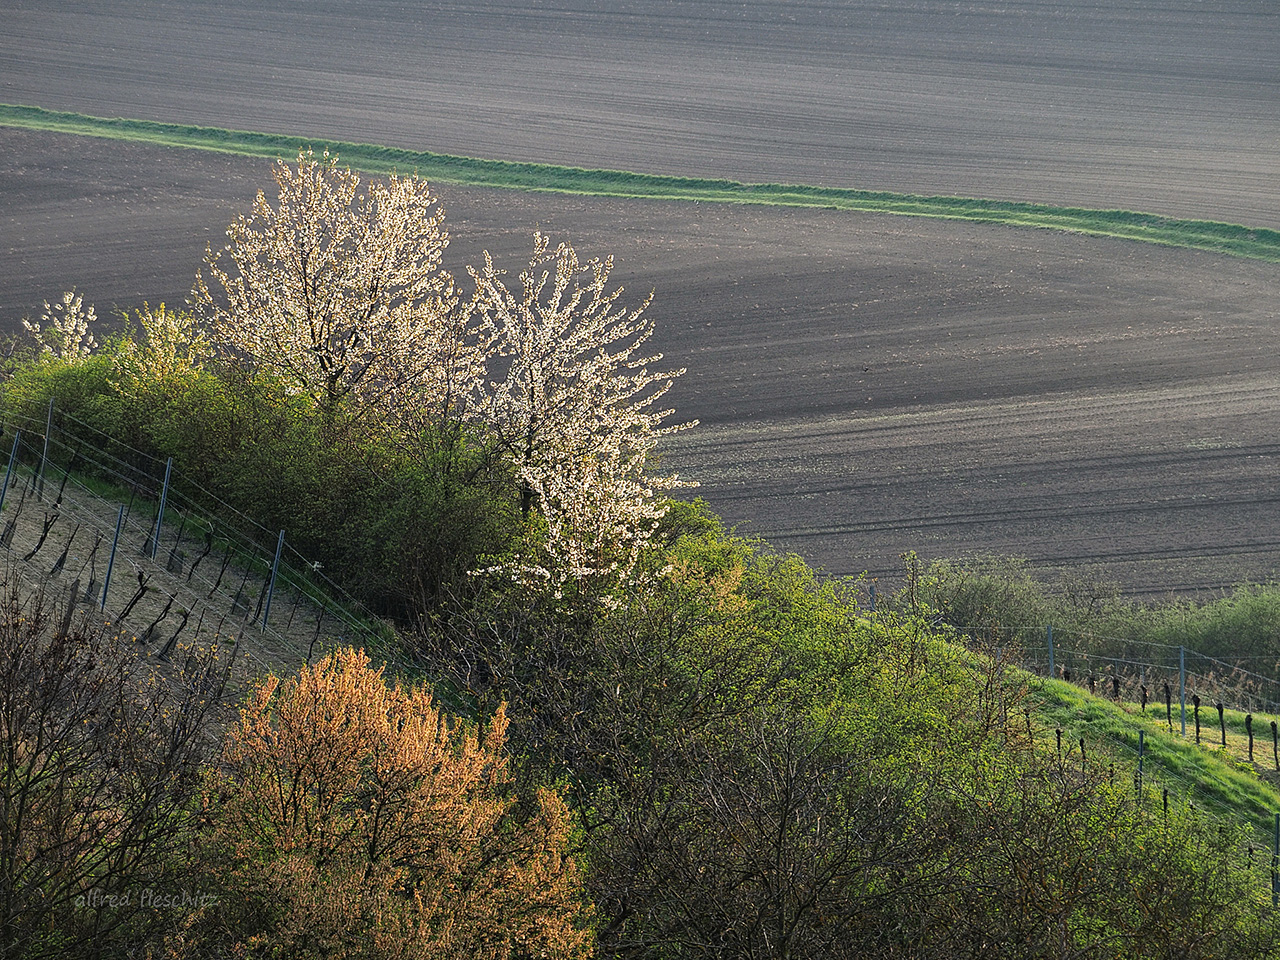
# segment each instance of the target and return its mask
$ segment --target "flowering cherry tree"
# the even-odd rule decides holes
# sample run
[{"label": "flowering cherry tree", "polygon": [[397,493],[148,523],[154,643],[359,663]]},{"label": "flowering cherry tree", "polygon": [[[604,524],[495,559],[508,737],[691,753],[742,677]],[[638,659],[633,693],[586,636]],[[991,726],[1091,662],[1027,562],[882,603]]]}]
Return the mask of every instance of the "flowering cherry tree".
[{"label": "flowering cherry tree", "polygon": [[471,270],[476,286],[476,308],[495,339],[495,351],[509,363],[505,380],[491,383],[482,406],[486,420],[517,470],[521,484],[521,509],[527,519],[536,501],[548,525],[545,563],[527,570],[561,583],[593,573],[624,577],[631,569],[642,545],[665,510],[655,492],[687,484],[676,477],[650,477],[644,468],[660,437],[694,424],[663,424],[673,411],[658,404],[684,369],[656,371],[650,367],[662,357],[642,350],[652,333],[652,320],[644,315],[651,297],[633,309],[620,305],[622,287],[609,288],[612,259],[581,261],[567,242],[552,249],[547,237],[537,232],[529,268],[520,274],[518,291],[511,291],[486,252],[483,270]]},{"label": "flowering cherry tree", "polygon": [[40,321],[33,321],[27,318],[22,321],[25,329],[40,343],[42,354],[64,360],[78,359],[90,354],[98,344],[89,329],[97,320],[93,305],[84,308],[81,296],[72,291],[65,292],[61,301],[53,305],[46,301]]},{"label": "flowering cherry tree", "polygon": [[[395,175],[362,186],[360,176],[326,154],[319,160],[309,151],[299,154],[295,167],[280,160],[274,170],[279,193],[274,204],[260,191],[249,215],[239,216],[227,230],[228,243],[219,250],[208,249],[192,295],[197,310],[210,327],[215,347],[243,358],[282,378],[293,390],[308,395],[330,419],[347,396],[355,397],[370,409],[438,395],[442,389],[441,362],[467,341],[468,311],[462,309],[451,278],[439,266],[448,238],[439,201],[425,181]],[[474,366],[475,357],[467,356],[461,367]]]}]

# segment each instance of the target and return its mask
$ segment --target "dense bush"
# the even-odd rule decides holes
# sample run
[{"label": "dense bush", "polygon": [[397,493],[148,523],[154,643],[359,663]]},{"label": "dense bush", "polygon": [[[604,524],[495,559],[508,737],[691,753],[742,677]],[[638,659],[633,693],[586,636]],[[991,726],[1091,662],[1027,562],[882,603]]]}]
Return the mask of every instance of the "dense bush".
[{"label": "dense bush", "polygon": [[509,788],[504,742],[506,719],[500,707],[483,734],[448,719],[422,688],[390,685],[362,653],[344,649],[285,681],[269,678],[257,686],[227,738],[220,771],[211,777],[201,849],[204,875],[222,893],[220,906],[206,911],[191,929],[201,954],[222,943],[239,956],[294,957],[333,956],[465,958],[576,957],[587,953],[589,940],[575,866],[566,856],[570,824],[567,810],[556,792],[543,788],[524,810]]},{"label": "dense bush", "polygon": [[590,951],[589,909],[582,904],[578,871],[567,854],[571,820],[561,797],[548,788],[519,796],[511,789],[501,708],[482,732],[442,714],[423,688],[391,684],[357,651],[340,651],[294,678],[261,681],[232,724],[224,696],[228,665],[212,651],[189,651],[182,669],[142,658],[104,629],[93,628],[9,576],[0,597],[0,954],[6,958],[209,957],[578,957]]},{"label": "dense bush", "polygon": [[589,870],[586,882],[601,915],[600,949],[614,956],[852,957],[1264,957],[1275,946],[1260,884],[1244,867],[1239,835],[1220,835],[1217,823],[1174,811],[1171,820],[1116,786],[1100,761],[1065,761],[1044,749],[1025,700],[1026,679],[949,641],[916,612],[859,613],[856,586],[822,582],[796,558],[762,552],[685,509],[675,523],[687,532],[660,554],[667,573],[607,605],[568,605],[528,591],[491,592],[440,635],[427,638],[441,668],[483,703],[512,702],[511,743],[521,751],[527,782],[564,782],[578,814]]},{"label": "dense bush", "polygon": [[913,589],[940,621],[975,639],[999,638],[1005,642],[1043,645],[1047,626],[1052,625],[1056,636],[1071,638],[1072,645],[1101,657],[1144,657],[1137,644],[1162,644],[1174,648],[1181,646],[1228,662],[1240,657],[1253,670],[1280,672],[1280,586],[1273,584],[1243,584],[1224,594],[1206,599],[1173,596],[1157,602],[1140,602],[1122,597],[1116,586],[1085,573],[1070,574],[1054,584],[1037,578],[1025,561],[1009,558],[980,557],[932,562],[914,581]]},{"label": "dense bush", "polygon": [[66,360],[37,359],[20,366],[3,386],[4,416],[25,430],[42,432],[49,400],[55,401],[55,423],[69,436],[104,450],[158,487],[157,464],[172,456],[184,491],[216,517],[225,503],[268,529],[283,529],[292,547],[323,565],[326,573],[378,611],[407,621],[434,614],[449,596],[470,591],[468,571],[478,567],[480,557],[506,553],[520,532],[510,469],[482,439],[453,425],[441,432],[424,425],[415,437],[390,433],[361,418],[318,420],[307,401],[284,392],[276,381],[215,363],[150,380],[137,374],[126,360],[139,349],[129,337],[118,337],[102,353]]}]

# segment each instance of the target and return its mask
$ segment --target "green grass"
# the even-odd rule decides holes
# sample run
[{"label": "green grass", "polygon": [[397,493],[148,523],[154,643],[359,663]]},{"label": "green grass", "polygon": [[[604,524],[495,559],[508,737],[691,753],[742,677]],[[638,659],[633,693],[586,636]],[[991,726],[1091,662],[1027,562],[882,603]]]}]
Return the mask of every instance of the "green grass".
[{"label": "green grass", "polygon": [[1033,721],[1037,726],[1037,740],[1056,750],[1055,728],[1063,730],[1063,752],[1078,764],[1082,737],[1090,758],[1115,760],[1117,775],[1132,779],[1137,767],[1139,731],[1144,731],[1144,786],[1149,795],[1158,798],[1165,787],[1169,790],[1171,804],[1190,802],[1212,814],[1252,827],[1259,839],[1269,841],[1275,812],[1280,812],[1280,780],[1274,770],[1269,718],[1255,716],[1255,764],[1248,764],[1244,713],[1226,710],[1227,746],[1222,748],[1216,708],[1201,706],[1201,744],[1195,744],[1191,704],[1187,706],[1187,737],[1180,736],[1180,710],[1175,703],[1170,733],[1163,705],[1150,704],[1144,714],[1138,704],[1110,702],[1063,681],[1036,678],[1032,697]]},{"label": "green grass", "polygon": [[243,156],[292,159],[301,148],[328,149],[352,167],[369,173],[414,172],[435,182],[596,196],[784,206],[887,213],[1051,229],[1127,239],[1280,262],[1280,231],[1212,221],[1184,220],[1122,210],[1100,210],[958,197],[926,196],[788,184],[749,184],[730,180],[663,176],[620,171],[489,160],[393,148],[377,145],[117,118],[103,118],[26,106],[0,104],[0,125],[229,153]]}]

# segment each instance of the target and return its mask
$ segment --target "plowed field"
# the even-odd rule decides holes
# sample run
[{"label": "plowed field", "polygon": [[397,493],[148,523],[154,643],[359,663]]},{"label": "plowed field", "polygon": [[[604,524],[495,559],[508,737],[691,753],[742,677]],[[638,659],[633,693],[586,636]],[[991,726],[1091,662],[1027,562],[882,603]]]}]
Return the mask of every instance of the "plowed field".
[{"label": "plowed field", "polygon": [[[457,271],[485,248],[514,270],[537,225],[591,253],[614,253],[618,277],[638,299],[655,287],[659,348],[690,371],[670,394],[681,415],[703,421],[668,452],[668,464],[703,480],[702,494],[728,519],[835,572],[894,576],[901,550],[935,557],[987,552],[1027,556],[1050,570],[1095,567],[1135,592],[1196,589],[1273,576],[1280,567],[1280,269],[1271,264],[1066,234],[871,215],[563,197],[444,187]],[[33,0],[6,12],[0,47],[0,100],[82,112],[338,137],[464,154],[642,170],[1067,203],[1280,226],[1280,63],[1276,11],[1256,3],[1126,0],[1103,5],[906,3],[821,5],[796,2],[548,5],[315,2],[300,19],[284,3],[67,4]],[[184,298],[203,248],[269,179],[262,162],[0,129],[0,325],[12,330],[21,315],[73,284],[100,308]]]}]

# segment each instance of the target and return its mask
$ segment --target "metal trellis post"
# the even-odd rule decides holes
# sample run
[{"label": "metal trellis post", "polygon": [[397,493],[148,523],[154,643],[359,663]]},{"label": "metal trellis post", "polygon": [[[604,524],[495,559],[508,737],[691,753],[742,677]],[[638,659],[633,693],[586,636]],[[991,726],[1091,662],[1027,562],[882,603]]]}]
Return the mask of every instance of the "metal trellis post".
[{"label": "metal trellis post", "polygon": [[262,619],[262,630],[266,629],[270,609],[285,537],[285,530],[280,530],[278,542],[270,576]]},{"label": "metal trellis post", "polygon": [[120,505],[114,537],[104,580],[100,610],[104,612],[113,567],[125,513],[125,505]]},{"label": "metal trellis post", "polygon": [[3,488],[0,488],[0,510],[2,510],[12,472],[18,451],[21,435],[21,430],[15,430],[15,437],[5,476]]},{"label": "metal trellis post", "polygon": [[1139,729],[1138,763],[1137,791],[1140,797],[1142,791],[1144,771],[1145,737],[1145,731]]},{"label": "metal trellis post", "polygon": [[1275,813],[1274,838],[1271,877],[1273,898],[1273,908],[1280,905],[1280,813]]},{"label": "metal trellis post", "polygon": [[167,461],[166,468],[154,533],[152,539],[150,555],[151,560],[156,559],[161,532],[161,528],[167,501],[173,460],[171,456]]},{"label": "metal trellis post", "polygon": [[1179,683],[1180,687],[1181,723],[1181,734],[1185,739],[1186,731],[1186,705],[1185,682],[1185,646],[1180,646],[1180,679]]},{"label": "metal trellis post", "polygon": [[55,399],[51,398],[48,407],[46,429],[44,438],[42,456],[37,479],[37,500],[42,499],[44,481],[52,423],[52,419]]}]

